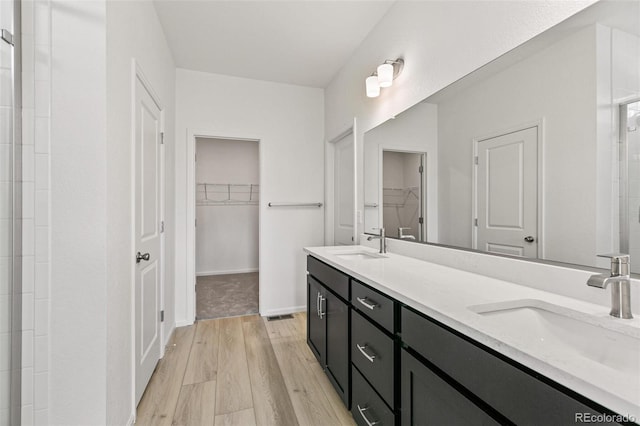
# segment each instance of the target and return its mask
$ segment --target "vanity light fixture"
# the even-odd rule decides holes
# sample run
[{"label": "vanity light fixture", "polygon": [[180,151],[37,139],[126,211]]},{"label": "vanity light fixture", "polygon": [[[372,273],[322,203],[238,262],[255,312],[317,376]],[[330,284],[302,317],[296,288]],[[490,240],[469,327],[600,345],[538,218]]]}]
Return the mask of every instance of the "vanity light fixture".
[{"label": "vanity light fixture", "polygon": [[404,60],[399,58],[395,60],[387,60],[382,64],[378,66],[376,72],[374,73],[366,79],[366,93],[368,97],[377,97],[380,93],[380,88],[390,87],[393,83],[393,81],[401,72],[404,66]]},{"label": "vanity light fixture", "polygon": [[367,78],[365,82],[366,84],[366,93],[367,97],[378,97],[380,94],[380,87],[377,76],[374,72],[374,74],[368,77]]}]

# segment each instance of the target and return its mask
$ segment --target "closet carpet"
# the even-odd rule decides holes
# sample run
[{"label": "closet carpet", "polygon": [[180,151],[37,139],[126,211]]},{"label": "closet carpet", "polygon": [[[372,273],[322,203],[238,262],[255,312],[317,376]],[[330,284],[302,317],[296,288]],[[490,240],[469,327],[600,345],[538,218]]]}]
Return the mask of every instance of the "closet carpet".
[{"label": "closet carpet", "polygon": [[240,316],[258,313],[258,272],[249,273],[205,276],[198,276],[196,282],[196,315],[198,320]]}]

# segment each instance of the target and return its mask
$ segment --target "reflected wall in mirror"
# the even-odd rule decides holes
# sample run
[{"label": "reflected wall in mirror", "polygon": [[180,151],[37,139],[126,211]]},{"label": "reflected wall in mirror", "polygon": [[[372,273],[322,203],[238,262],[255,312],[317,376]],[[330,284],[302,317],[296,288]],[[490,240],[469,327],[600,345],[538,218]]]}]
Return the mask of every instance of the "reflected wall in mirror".
[{"label": "reflected wall in mirror", "polygon": [[383,202],[382,150],[426,152],[425,230],[426,242],[581,265],[608,267],[607,260],[598,258],[597,254],[623,252],[631,254],[633,272],[640,271],[640,77],[640,2],[607,1],[597,3],[462,79],[394,118],[365,133],[364,148],[364,172],[365,232],[375,232],[382,222],[386,225],[387,208],[370,207]]}]

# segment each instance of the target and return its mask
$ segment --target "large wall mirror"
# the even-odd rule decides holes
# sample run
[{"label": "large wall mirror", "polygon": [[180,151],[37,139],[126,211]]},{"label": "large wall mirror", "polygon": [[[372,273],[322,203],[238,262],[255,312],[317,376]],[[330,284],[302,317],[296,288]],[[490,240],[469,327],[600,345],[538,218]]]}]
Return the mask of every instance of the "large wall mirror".
[{"label": "large wall mirror", "polygon": [[364,133],[364,231],[375,234],[382,225],[390,237],[587,266],[608,267],[608,261],[596,255],[615,252],[631,253],[633,272],[640,272],[640,1],[600,1],[384,123]]}]

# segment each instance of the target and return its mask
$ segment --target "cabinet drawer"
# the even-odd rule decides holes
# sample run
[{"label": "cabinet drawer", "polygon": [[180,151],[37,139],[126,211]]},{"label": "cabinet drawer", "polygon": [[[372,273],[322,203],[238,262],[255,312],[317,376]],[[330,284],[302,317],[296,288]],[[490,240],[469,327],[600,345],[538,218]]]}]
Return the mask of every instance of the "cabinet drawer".
[{"label": "cabinet drawer", "polygon": [[402,349],[401,362],[401,386],[402,426],[427,425],[460,425],[497,426],[501,424],[492,418],[480,408],[467,399],[427,367],[407,352]]},{"label": "cabinet drawer", "polygon": [[307,256],[307,271],[321,283],[344,299],[349,301],[349,277],[328,265],[318,260],[311,256]]},{"label": "cabinet drawer", "polygon": [[486,349],[448,330],[434,321],[403,307],[401,315],[402,338],[405,343],[456,381],[515,424],[521,425],[560,424],[575,424],[575,413],[599,414],[594,409],[568,395],[559,389],[565,389],[558,385],[552,386],[538,379],[534,372],[529,373],[514,365],[513,361],[508,362],[491,353]]},{"label": "cabinet drawer", "polygon": [[389,406],[394,407],[394,341],[383,332],[370,323],[367,319],[356,312],[352,310],[351,337],[351,358],[353,363],[373,386]]},{"label": "cabinet drawer", "polygon": [[391,333],[394,333],[394,301],[388,297],[352,279],[351,288],[351,302],[354,307],[377,323]]},{"label": "cabinet drawer", "polygon": [[369,426],[373,424],[377,426],[394,426],[395,421],[393,412],[389,408],[377,394],[356,368],[352,368],[352,415],[356,423],[361,426]]}]

